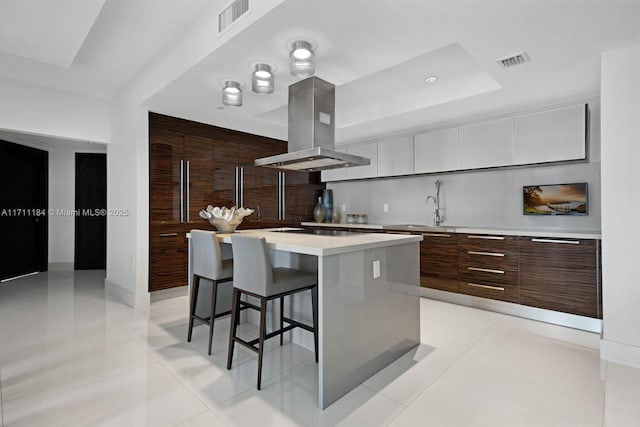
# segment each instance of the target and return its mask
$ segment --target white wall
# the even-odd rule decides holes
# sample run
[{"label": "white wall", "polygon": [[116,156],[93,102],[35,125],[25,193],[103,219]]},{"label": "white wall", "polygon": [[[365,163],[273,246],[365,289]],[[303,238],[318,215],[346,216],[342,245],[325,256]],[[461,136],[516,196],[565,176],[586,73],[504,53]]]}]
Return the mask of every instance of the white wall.
[{"label": "white wall", "polygon": [[[440,204],[445,225],[560,230],[600,230],[600,108],[598,99],[590,99],[590,146],[588,163],[487,170],[394,178],[328,183],[327,187],[334,190],[334,203],[346,205],[348,213],[363,213],[369,215],[369,223],[398,224],[433,224],[433,204],[425,204],[426,196],[435,194],[435,179],[441,180]],[[587,182],[589,189],[589,216],[556,216],[546,217],[526,216],[522,214],[522,186],[527,185],[572,183]],[[383,204],[389,204],[389,212],[383,212]]]},{"label": "white wall", "polygon": [[[72,149],[58,148],[49,150],[49,209],[56,211],[60,209],[74,209],[75,203],[75,153]],[[54,214],[49,216],[49,239],[48,243],[49,253],[49,263],[74,263],[74,240],[75,236],[74,217]]]},{"label": "white wall", "polygon": [[109,110],[107,101],[88,97],[21,82],[0,76],[0,129],[89,141],[105,143],[109,142]]},{"label": "white wall", "polygon": [[640,84],[637,79],[640,74],[640,44],[634,47],[603,53],[602,58],[601,88],[602,110],[602,200],[603,205],[602,220],[603,250],[603,339],[601,343],[601,358],[633,366],[640,367],[640,278],[638,243],[640,239],[640,228],[637,223],[640,204],[638,185],[640,181],[640,169],[637,162],[640,157]]},{"label": "white wall", "polygon": [[111,209],[128,209],[129,216],[107,216],[107,266],[106,289],[131,306],[138,307],[149,305],[150,297],[148,288],[148,112],[134,101],[123,97],[119,97],[112,101],[111,114],[111,142],[107,149],[107,206]]}]

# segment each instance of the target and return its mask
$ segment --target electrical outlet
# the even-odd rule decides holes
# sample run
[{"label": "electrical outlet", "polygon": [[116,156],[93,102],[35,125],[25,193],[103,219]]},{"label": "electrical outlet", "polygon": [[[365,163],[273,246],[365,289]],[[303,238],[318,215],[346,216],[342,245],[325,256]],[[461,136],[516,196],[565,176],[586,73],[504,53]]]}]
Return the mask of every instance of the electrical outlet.
[{"label": "electrical outlet", "polygon": [[373,263],[373,277],[374,279],[379,278],[381,274],[380,269],[380,260],[374,260]]},{"label": "electrical outlet", "polygon": [[384,205],[383,203],[383,210],[384,212],[388,212],[389,210],[389,206],[386,202]]}]

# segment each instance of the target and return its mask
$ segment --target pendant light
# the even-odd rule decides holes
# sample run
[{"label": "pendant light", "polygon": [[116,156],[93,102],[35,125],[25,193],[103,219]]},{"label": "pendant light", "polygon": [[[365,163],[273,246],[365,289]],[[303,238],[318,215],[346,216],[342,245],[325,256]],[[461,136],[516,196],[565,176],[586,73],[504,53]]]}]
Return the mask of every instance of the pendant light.
[{"label": "pendant light", "polygon": [[255,64],[255,70],[252,75],[252,91],[261,94],[270,94],[274,92],[274,77],[271,66],[267,64],[261,63]]},{"label": "pendant light", "polygon": [[231,106],[238,107],[242,106],[242,91],[240,88],[240,83],[236,81],[228,80],[230,81],[225,81],[224,86],[222,93],[222,103],[227,106]]},{"label": "pendant light", "polygon": [[290,72],[292,76],[304,78],[312,76],[315,72],[314,53],[311,45],[309,42],[302,40],[298,40],[293,43],[291,52],[290,53]]}]

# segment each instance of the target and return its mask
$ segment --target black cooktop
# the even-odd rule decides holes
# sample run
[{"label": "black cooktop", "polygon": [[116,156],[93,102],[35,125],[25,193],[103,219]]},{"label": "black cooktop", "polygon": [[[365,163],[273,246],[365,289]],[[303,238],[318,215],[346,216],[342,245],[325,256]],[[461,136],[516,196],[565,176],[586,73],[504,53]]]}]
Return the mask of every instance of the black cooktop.
[{"label": "black cooktop", "polygon": [[290,229],[286,230],[272,230],[276,232],[291,233],[305,234],[327,236],[347,236],[352,235],[357,233],[341,230],[336,230],[314,229]]}]

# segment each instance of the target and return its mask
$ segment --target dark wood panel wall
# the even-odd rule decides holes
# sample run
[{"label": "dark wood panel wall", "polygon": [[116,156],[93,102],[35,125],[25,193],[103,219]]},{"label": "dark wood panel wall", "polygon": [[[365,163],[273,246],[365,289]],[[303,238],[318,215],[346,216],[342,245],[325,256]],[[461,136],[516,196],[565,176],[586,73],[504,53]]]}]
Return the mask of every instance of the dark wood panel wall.
[{"label": "dark wood panel wall", "polygon": [[[301,221],[313,221],[313,206],[324,186],[320,180],[320,173],[286,172],[284,218],[280,209],[278,193],[279,171],[267,168],[257,168],[253,165],[254,159],[286,152],[288,142],[154,113],[149,113],[150,233],[149,291],[187,285],[187,243],[185,235],[192,229],[214,229],[207,221],[199,217],[199,211],[210,205],[231,207],[242,202],[242,206],[255,209],[255,213],[245,219],[239,228],[259,228],[276,226],[299,225]],[[242,192],[238,187],[242,182]]]}]

